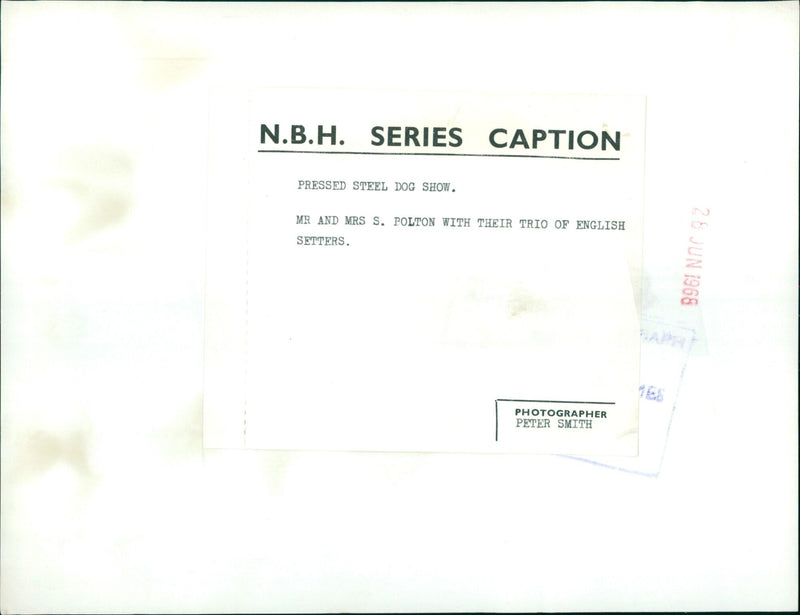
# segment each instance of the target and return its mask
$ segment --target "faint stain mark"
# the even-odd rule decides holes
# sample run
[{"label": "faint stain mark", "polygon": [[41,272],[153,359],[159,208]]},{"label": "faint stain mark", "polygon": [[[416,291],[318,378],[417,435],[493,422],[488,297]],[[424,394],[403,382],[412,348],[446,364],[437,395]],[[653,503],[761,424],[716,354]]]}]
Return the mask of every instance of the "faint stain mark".
[{"label": "faint stain mark", "polygon": [[69,150],[58,163],[54,173],[54,184],[68,193],[72,201],[77,204],[79,213],[67,236],[70,241],[80,241],[93,234],[124,221],[134,205],[133,184],[134,165],[129,155],[120,149],[106,146],[86,146]]},{"label": "faint stain mark", "polygon": [[142,80],[146,88],[157,90],[162,90],[170,88],[191,80],[201,73],[202,69],[206,66],[207,60],[200,58],[156,58],[144,60],[142,67]]},{"label": "faint stain mark", "polygon": [[195,398],[180,414],[174,422],[158,432],[157,436],[161,450],[167,457],[185,459],[201,459],[203,454],[203,406],[202,395]]},{"label": "faint stain mark", "polygon": [[273,493],[277,493],[282,491],[287,473],[293,459],[296,454],[292,451],[263,451],[264,459],[263,471],[267,488]]},{"label": "faint stain mark", "polygon": [[18,447],[19,452],[12,465],[11,480],[23,482],[28,482],[41,477],[57,465],[63,463],[86,485],[94,482],[95,477],[89,462],[89,456],[90,434],[84,430],[79,430],[63,435],[58,435],[38,430],[30,434],[27,438],[24,446]]},{"label": "faint stain mark", "polygon": [[506,303],[506,316],[510,319],[520,317],[528,314],[532,314],[546,310],[546,302],[536,299],[522,289],[516,289],[511,292]]}]

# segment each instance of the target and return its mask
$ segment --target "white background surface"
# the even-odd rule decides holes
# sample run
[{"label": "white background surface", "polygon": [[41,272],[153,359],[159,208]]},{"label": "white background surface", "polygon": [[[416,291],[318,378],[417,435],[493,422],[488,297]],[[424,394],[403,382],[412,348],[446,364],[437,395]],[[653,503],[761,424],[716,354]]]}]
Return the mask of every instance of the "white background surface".
[{"label": "white background surface", "polygon": [[[293,6],[268,5],[2,4],[2,556],[0,574],[2,612],[87,611],[797,609],[797,133],[797,3],[669,4]],[[202,451],[202,353],[207,95],[210,85],[357,87],[449,90],[633,93],[648,96],[645,261],[650,284],[644,310],[684,318],[677,303],[692,206],[710,208],[700,311],[689,316],[704,329],[704,342],[687,367],[661,473],[655,480],[554,457]]]}]

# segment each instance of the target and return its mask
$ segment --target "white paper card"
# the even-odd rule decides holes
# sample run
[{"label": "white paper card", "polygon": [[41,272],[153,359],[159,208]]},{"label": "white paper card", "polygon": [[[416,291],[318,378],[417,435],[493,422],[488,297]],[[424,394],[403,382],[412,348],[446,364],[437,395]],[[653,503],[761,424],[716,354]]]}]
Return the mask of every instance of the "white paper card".
[{"label": "white paper card", "polygon": [[268,89],[226,90],[211,93],[204,439],[206,446],[312,450],[507,452],[637,455],[644,98],[632,96],[562,95],[489,95],[458,93]]}]

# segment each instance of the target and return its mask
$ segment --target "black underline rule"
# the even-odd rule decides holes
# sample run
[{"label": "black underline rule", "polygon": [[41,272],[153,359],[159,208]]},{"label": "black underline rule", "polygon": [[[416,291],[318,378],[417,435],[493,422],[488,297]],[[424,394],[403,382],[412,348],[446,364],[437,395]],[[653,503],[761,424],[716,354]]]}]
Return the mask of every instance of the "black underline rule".
[{"label": "black underline rule", "polygon": [[424,152],[377,152],[341,151],[297,150],[263,150],[259,149],[257,153],[300,154],[343,155],[360,155],[409,156],[433,156],[456,157],[474,157],[529,158],[575,160],[600,161],[619,161],[620,157],[588,157],[549,155],[513,154],[488,154],[466,153]]}]

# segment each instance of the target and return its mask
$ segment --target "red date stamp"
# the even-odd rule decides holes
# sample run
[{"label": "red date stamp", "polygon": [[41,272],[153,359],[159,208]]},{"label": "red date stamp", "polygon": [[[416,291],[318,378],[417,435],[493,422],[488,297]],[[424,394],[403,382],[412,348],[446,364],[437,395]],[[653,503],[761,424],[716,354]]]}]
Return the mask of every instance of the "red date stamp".
[{"label": "red date stamp", "polygon": [[681,294],[681,305],[699,305],[701,277],[699,271],[703,267],[704,232],[709,227],[706,219],[710,213],[710,209],[693,207],[691,225],[692,233],[689,238],[688,243],[687,254]]}]

